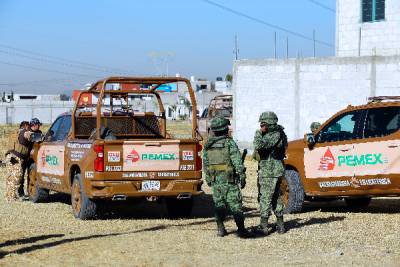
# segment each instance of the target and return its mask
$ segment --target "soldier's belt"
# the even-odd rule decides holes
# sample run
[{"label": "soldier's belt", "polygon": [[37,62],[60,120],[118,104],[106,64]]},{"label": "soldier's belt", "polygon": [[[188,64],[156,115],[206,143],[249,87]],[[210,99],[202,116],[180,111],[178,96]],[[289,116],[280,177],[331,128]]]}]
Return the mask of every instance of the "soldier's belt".
[{"label": "soldier's belt", "polygon": [[228,166],[224,164],[219,164],[217,165],[212,165],[209,167],[211,170],[218,171],[226,171],[228,170]]}]

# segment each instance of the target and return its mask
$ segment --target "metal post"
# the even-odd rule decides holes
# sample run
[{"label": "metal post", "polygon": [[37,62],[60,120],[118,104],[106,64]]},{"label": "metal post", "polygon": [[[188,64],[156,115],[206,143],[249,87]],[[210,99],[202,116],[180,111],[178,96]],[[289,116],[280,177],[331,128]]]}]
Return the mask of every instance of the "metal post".
[{"label": "metal post", "polygon": [[238,60],[238,46],[237,35],[235,35],[235,51],[234,49],[235,56],[235,60]]},{"label": "metal post", "polygon": [[316,43],[315,28],[313,31],[313,56],[315,59],[316,55]]},{"label": "metal post", "polygon": [[361,26],[359,29],[359,34],[358,38],[359,36],[358,41],[358,56],[361,56],[361,33],[362,35]]},{"label": "metal post", "polygon": [[274,58],[277,59],[277,34],[278,33],[274,32]]},{"label": "metal post", "polygon": [[286,37],[286,59],[290,58],[289,57],[289,44],[288,37]]}]

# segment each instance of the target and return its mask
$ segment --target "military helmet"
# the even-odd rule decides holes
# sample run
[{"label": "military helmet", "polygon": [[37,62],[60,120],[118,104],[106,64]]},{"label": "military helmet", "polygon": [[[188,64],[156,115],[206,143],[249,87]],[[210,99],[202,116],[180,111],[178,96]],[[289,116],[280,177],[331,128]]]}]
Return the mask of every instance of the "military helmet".
[{"label": "military helmet", "polygon": [[30,125],[42,125],[42,124],[38,118],[32,118],[30,122]]},{"label": "military helmet", "polygon": [[230,122],[229,120],[225,118],[220,116],[216,116],[216,117],[212,119],[210,123],[210,127],[212,131],[222,131],[228,129],[229,124],[230,126]]},{"label": "military helmet", "polygon": [[273,112],[271,111],[267,111],[262,113],[259,118],[259,122],[263,124],[263,123],[268,125],[272,125],[277,124],[278,120],[278,119],[277,115]]},{"label": "military helmet", "polygon": [[316,131],[321,125],[319,122],[312,122],[310,127],[311,131],[312,132]]}]

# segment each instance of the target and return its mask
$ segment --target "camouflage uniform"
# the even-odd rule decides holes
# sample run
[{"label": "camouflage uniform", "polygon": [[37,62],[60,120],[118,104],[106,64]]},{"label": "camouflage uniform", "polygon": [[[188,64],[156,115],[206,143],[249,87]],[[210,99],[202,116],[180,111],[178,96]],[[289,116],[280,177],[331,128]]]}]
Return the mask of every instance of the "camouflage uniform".
[{"label": "camouflage uniform", "polygon": [[13,149],[9,150],[6,155],[6,168],[7,172],[6,185],[6,201],[18,200],[20,196],[20,192],[18,192],[23,182],[23,177],[25,169],[24,161],[29,157],[30,150],[32,149],[33,142],[31,142],[31,137],[33,132],[25,129],[21,129],[15,142]]},{"label": "camouflage uniform", "polygon": [[280,187],[285,171],[283,160],[287,146],[287,138],[282,126],[276,124],[278,120],[274,112],[265,112],[261,114],[259,122],[263,125],[267,126],[268,130],[264,133],[260,130],[256,131],[253,143],[259,165],[258,177],[259,189],[260,212],[261,218],[259,227],[264,233],[268,233],[268,220],[271,214],[272,209],[277,219],[278,232],[284,232],[283,219],[283,212],[284,208],[281,193]]},{"label": "camouflage uniform", "polygon": [[215,215],[218,228],[218,235],[223,237],[226,233],[223,223],[228,209],[233,215],[238,228],[238,235],[241,237],[246,237],[248,233],[244,226],[244,217],[242,207],[242,197],[239,185],[244,188],[246,179],[245,170],[241,158],[240,152],[236,144],[231,138],[227,136],[228,130],[229,120],[222,117],[216,117],[211,122],[211,128],[216,136],[209,139],[204,148],[203,153],[203,166],[205,173],[205,179],[208,185],[212,187],[215,210]]},{"label": "camouflage uniform", "polygon": [[6,200],[9,201],[18,200],[19,197],[18,190],[21,184],[22,180],[23,171],[24,171],[23,165],[24,161],[18,157],[10,153],[6,156],[6,169],[7,173],[6,182]]}]

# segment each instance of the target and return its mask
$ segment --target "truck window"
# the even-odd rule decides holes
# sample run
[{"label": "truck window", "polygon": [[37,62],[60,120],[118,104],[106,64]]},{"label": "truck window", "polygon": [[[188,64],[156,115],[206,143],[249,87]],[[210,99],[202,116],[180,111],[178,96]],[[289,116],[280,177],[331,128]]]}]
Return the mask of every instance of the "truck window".
[{"label": "truck window", "polygon": [[385,136],[393,133],[399,130],[400,118],[400,107],[387,107],[383,108],[379,108],[373,109],[368,110],[365,122],[364,133],[364,138]]},{"label": "truck window", "polygon": [[349,140],[357,138],[357,126],[361,116],[361,112],[357,111],[341,114],[340,116],[332,121],[321,130],[318,134],[317,138],[318,142],[331,142]]},{"label": "truck window", "polygon": [[71,116],[65,116],[60,128],[59,129],[55,136],[55,140],[60,141],[65,140],[71,128]]},{"label": "truck window", "polygon": [[48,131],[46,135],[47,135],[49,139],[47,140],[52,141],[58,140],[56,138],[56,136],[63,122],[64,118],[65,117],[60,117],[56,119],[56,120],[52,125]]}]

